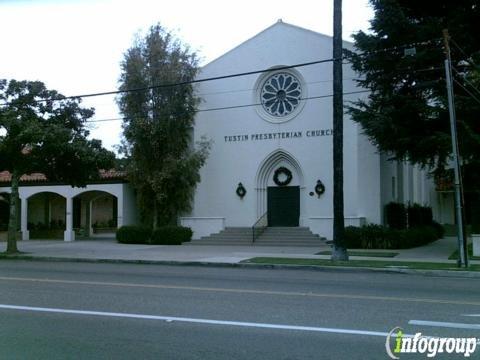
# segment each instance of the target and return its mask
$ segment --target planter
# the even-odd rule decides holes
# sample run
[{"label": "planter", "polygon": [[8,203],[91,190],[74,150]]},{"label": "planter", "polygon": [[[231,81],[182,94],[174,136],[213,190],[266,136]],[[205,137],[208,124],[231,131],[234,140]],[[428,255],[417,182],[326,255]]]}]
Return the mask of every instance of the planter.
[{"label": "planter", "polygon": [[96,234],[107,234],[116,233],[117,228],[115,227],[109,227],[103,228],[95,227],[97,228],[93,228],[93,233]]},{"label": "planter", "polygon": [[476,233],[478,234],[473,234],[471,235],[473,246],[473,256],[480,256],[480,233]]},{"label": "planter", "polygon": [[63,240],[64,236],[64,231],[66,230],[60,229],[54,229],[56,230],[50,229],[46,229],[44,230],[30,230],[30,238],[33,239],[58,239]]}]

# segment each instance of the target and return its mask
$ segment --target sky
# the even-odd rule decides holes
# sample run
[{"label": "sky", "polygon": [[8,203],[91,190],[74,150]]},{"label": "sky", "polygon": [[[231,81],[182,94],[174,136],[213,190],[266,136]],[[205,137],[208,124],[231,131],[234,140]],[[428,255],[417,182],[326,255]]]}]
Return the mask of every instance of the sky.
[{"label": "sky", "polygon": [[[285,22],[329,35],[333,34],[333,0],[244,0],[240,1],[216,0],[179,0],[173,1],[151,0],[0,0],[0,32],[2,39],[0,58],[0,78],[23,80],[39,80],[45,83],[49,89],[55,89],[66,96],[117,90],[123,53],[131,46],[135,35],[158,23],[172,32],[201,56],[201,64],[206,64],[281,19]],[[350,35],[359,30],[367,31],[373,14],[367,0],[343,0],[343,35],[345,40],[351,40]],[[114,150],[121,138],[121,121],[107,121],[92,125],[91,136],[102,140],[105,147]],[[83,105],[96,108],[94,119],[107,119],[120,117],[113,95],[84,99]]]}]

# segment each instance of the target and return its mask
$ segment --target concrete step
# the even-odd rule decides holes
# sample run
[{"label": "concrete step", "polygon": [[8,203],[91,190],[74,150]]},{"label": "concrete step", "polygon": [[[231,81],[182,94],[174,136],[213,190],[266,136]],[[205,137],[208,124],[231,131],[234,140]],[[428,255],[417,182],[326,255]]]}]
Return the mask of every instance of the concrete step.
[{"label": "concrete step", "polygon": [[249,227],[227,227],[218,233],[191,242],[191,244],[200,245],[213,245],[244,246],[248,245],[259,246],[289,246],[316,247],[326,245],[324,239],[313,233],[306,227],[267,227],[252,245],[252,229]]}]

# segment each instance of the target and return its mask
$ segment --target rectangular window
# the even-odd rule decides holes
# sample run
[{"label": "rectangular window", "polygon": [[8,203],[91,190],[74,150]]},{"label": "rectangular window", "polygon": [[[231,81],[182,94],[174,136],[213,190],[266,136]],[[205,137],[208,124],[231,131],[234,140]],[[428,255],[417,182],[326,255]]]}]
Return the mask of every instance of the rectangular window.
[{"label": "rectangular window", "polygon": [[394,176],[392,176],[391,183],[391,195],[393,200],[397,200],[396,195],[396,177]]}]

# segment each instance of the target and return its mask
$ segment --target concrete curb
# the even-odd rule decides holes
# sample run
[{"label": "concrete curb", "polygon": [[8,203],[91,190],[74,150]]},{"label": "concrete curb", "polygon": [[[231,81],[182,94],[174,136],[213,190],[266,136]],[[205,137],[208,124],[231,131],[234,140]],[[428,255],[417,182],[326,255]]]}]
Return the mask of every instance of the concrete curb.
[{"label": "concrete curb", "polygon": [[342,266],[301,265],[281,264],[265,264],[243,263],[210,262],[196,261],[151,260],[112,259],[104,258],[80,258],[60,257],[38,256],[23,254],[17,255],[0,255],[0,261],[4,260],[8,261],[17,260],[47,262],[63,262],[86,263],[126,264],[135,264],[169,266],[202,266],[207,267],[230,268],[272,269],[305,270],[333,272],[346,272],[383,273],[390,273],[405,274],[427,276],[467,278],[480,278],[480,272],[475,271],[435,270],[418,269],[392,268],[356,267]]}]

